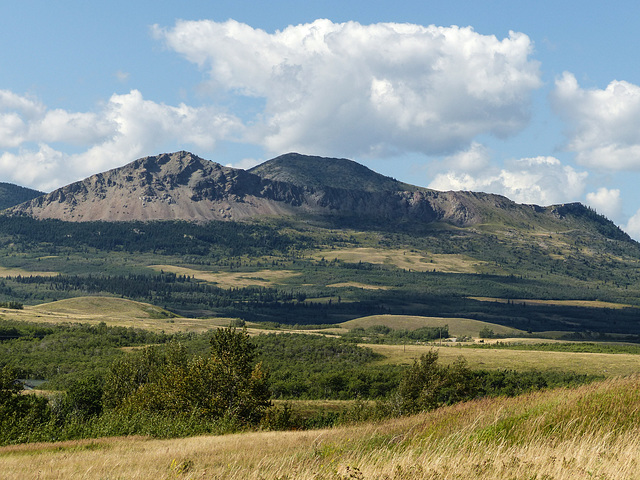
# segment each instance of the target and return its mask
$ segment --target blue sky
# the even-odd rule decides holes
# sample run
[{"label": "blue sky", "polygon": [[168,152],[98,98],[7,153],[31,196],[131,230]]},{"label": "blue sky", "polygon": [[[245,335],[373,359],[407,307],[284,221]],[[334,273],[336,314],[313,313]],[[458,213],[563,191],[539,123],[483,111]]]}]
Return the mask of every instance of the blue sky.
[{"label": "blue sky", "polygon": [[605,215],[640,240],[640,196],[637,192],[640,166],[640,67],[635,50],[640,42],[640,4],[633,2],[412,1],[233,2],[211,1],[25,1],[0,4],[0,180],[47,191],[98,172],[121,166],[139,157],[183,149],[223,164],[246,168],[288,151],[350,158],[405,182],[443,190],[471,190],[498,193],[522,203],[550,204],[581,201]]}]

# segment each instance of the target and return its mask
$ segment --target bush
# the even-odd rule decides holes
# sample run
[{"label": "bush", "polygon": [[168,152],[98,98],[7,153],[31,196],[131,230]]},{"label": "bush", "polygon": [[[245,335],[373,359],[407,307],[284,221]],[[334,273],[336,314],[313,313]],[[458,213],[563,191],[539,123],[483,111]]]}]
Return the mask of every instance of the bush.
[{"label": "bush", "polygon": [[270,394],[267,374],[260,363],[254,365],[254,348],[245,329],[241,331],[230,327],[216,330],[211,340],[211,357],[189,356],[184,346],[178,343],[172,343],[167,348],[149,347],[138,353],[114,362],[106,378],[104,393],[104,406],[110,409],[131,408],[149,412],[161,412],[175,416],[193,415],[200,418],[219,419],[226,416],[247,424],[255,424],[259,422],[270,402]]},{"label": "bush", "polygon": [[462,357],[449,366],[442,366],[438,364],[438,354],[436,350],[432,350],[426,354],[423,354],[407,371],[402,378],[398,391],[400,413],[409,414],[425,410],[432,410],[442,405],[450,404],[472,398],[478,394],[479,388],[476,378]]},{"label": "bush", "polygon": [[51,414],[47,399],[33,395],[21,395],[22,386],[17,380],[15,370],[5,366],[0,371],[0,444],[7,444],[28,441],[34,431],[38,430],[50,420]]}]

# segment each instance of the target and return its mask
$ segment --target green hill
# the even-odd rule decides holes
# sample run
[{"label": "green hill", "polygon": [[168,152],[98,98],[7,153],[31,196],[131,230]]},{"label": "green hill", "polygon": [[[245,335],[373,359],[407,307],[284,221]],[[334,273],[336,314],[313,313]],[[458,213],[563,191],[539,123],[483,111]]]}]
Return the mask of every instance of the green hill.
[{"label": "green hill", "polygon": [[299,187],[314,189],[334,188],[370,192],[409,190],[415,190],[417,187],[406,184],[389,177],[379,174],[360,164],[351,160],[304,155],[296,153],[289,153],[275,158],[250,169],[249,172],[267,179],[294,184]]},{"label": "green hill", "polygon": [[8,183],[0,182],[0,210],[12,207],[19,204],[33,199],[44,194],[42,192]]}]

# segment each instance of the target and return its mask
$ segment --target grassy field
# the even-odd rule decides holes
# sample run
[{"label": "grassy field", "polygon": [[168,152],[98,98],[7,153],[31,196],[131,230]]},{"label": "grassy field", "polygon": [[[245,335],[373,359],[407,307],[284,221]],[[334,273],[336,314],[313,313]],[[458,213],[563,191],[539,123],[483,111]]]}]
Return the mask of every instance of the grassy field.
[{"label": "grassy field", "polygon": [[468,297],[474,300],[489,302],[508,303],[527,305],[539,305],[562,306],[567,306],[593,308],[621,309],[623,308],[632,307],[632,305],[600,301],[574,300],[552,300],[518,299],[490,298],[491,297]]},{"label": "grassy field", "polygon": [[[552,370],[609,376],[626,375],[640,372],[640,356],[629,354],[615,354],[531,351],[520,350],[478,349],[458,348],[444,339],[433,346],[421,344],[392,345],[370,344],[365,345],[385,357],[380,364],[410,364],[432,348],[437,348],[442,362],[450,363],[460,356],[464,357],[472,368],[490,369],[539,370]],[[63,323],[81,323],[96,324],[103,322],[109,326],[133,327],[158,332],[174,333],[179,332],[204,332],[213,328],[227,326],[235,319],[227,318],[210,318],[198,319],[177,317],[157,306],[114,297],[80,297],[34,306],[27,306],[22,310],[0,308],[0,315],[3,319],[52,324]],[[359,327],[365,328],[377,325],[385,325],[395,329],[412,329],[449,325],[450,336],[470,335],[477,338],[479,330],[487,325],[499,334],[515,336],[500,341],[537,342],[541,340],[517,338],[520,331],[498,325],[462,318],[458,319],[396,315],[376,315],[363,317],[339,324],[333,328],[317,330],[267,329],[259,324],[247,323],[248,334],[253,335],[276,333],[296,333],[334,336],[347,333],[352,329]]]},{"label": "grassy field", "polygon": [[610,377],[640,373],[640,356],[631,354],[611,354],[512,350],[459,348],[451,346],[403,345],[365,345],[375,352],[384,355],[384,359],[379,362],[385,364],[411,364],[423,354],[434,348],[438,351],[440,361],[446,364],[451,363],[461,356],[466,359],[472,369],[482,369],[545,370],[572,372],[581,374],[602,375]]},{"label": "grassy field", "polygon": [[332,288],[345,288],[349,287],[358,288],[365,290],[387,290],[391,287],[376,285],[371,285],[358,282],[343,282],[337,283],[327,285],[327,287]]},{"label": "grassy field", "polygon": [[325,430],[294,432],[263,432],[166,440],[139,438],[113,438],[62,443],[21,445],[0,448],[0,476],[7,480],[30,478],[49,479],[197,479],[308,479],[323,480],[370,479],[418,480],[427,479],[547,479],[562,480],[590,478],[640,480],[640,378],[636,376],[597,383],[575,389],[563,389],[539,392],[518,397],[486,399],[464,403],[415,416]]},{"label": "grassy field", "polygon": [[58,272],[42,271],[30,271],[22,269],[16,268],[9,268],[0,266],[0,277],[7,278],[5,277],[26,276],[53,276],[58,275]]},{"label": "grassy field", "polygon": [[153,305],[120,298],[108,297],[77,297],[33,306],[25,306],[23,310],[0,308],[0,314],[4,319],[31,322],[55,324],[62,323],[79,323],[96,324],[103,322],[110,326],[121,326],[138,328],[157,332],[164,331],[168,333],[183,332],[202,332],[218,326],[227,326],[232,319],[225,318],[207,319],[197,319],[177,317],[164,309]]},{"label": "grassy field", "polygon": [[149,267],[158,272],[161,271],[184,275],[208,282],[213,283],[222,288],[227,288],[255,286],[259,286],[268,287],[278,283],[285,279],[298,274],[299,273],[287,270],[274,270],[266,269],[255,272],[210,272],[169,265],[152,265]]},{"label": "grassy field", "polygon": [[311,256],[318,260],[323,258],[328,261],[336,259],[342,261],[352,263],[364,262],[376,264],[392,265],[402,269],[421,272],[433,271],[451,273],[474,273],[478,271],[478,266],[485,263],[464,255],[454,254],[423,254],[415,251],[403,249],[385,249],[369,247],[357,247],[353,248],[346,248],[317,251]]},{"label": "grassy field", "polygon": [[393,329],[401,329],[414,330],[423,327],[443,327],[448,325],[451,337],[462,336],[468,336],[477,337],[482,328],[487,327],[493,330],[495,334],[515,336],[525,333],[516,329],[499,325],[470,319],[462,318],[426,317],[419,316],[397,315],[373,315],[352,320],[340,324],[341,327],[349,330],[355,328],[365,328],[378,325],[382,325],[387,326]]}]

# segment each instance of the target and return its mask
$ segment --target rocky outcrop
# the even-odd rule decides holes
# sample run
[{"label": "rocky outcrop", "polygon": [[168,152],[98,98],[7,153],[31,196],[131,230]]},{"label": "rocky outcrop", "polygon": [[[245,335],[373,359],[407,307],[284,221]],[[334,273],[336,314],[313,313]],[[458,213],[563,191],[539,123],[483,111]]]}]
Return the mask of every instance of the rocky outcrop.
[{"label": "rocky outcrop", "polygon": [[71,221],[183,220],[196,221],[219,220],[237,220],[264,215],[291,215],[303,207],[303,196],[300,188],[278,182],[268,181],[242,170],[225,167],[213,162],[202,159],[190,153],[182,151],[170,154],[141,158],[125,166],[89,177],[82,181],[76,182],[13,208],[11,212],[17,214],[25,214],[38,218],[53,218]]},{"label": "rocky outcrop", "polygon": [[198,157],[188,152],[182,151],[138,159],[126,165],[71,184],[7,210],[8,214],[22,214],[40,218],[52,218],[70,221],[184,220],[188,221],[239,220],[270,216],[336,216],[374,221],[444,222],[462,227],[488,222],[517,225],[527,224],[540,220],[562,221],[566,216],[591,222],[612,238],[623,233],[609,221],[577,203],[546,207],[517,204],[502,196],[475,192],[441,192],[406,184],[379,174],[353,161],[291,154],[283,155],[247,171],[227,167]]}]

